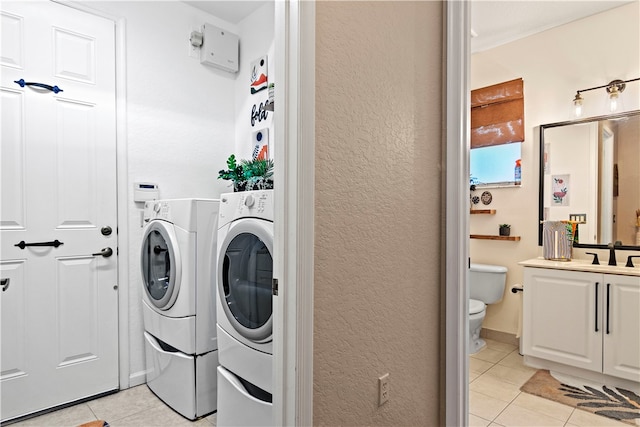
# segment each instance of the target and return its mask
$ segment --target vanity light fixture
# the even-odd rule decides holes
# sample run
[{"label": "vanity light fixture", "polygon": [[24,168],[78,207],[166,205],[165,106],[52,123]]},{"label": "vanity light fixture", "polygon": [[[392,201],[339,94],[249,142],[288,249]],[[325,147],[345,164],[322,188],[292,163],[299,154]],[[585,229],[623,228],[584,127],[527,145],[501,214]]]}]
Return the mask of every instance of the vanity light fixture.
[{"label": "vanity light fixture", "polygon": [[573,103],[575,108],[574,113],[576,117],[581,117],[583,110],[583,104],[584,100],[580,93],[603,88],[604,87],[609,96],[609,112],[616,112],[619,108],[621,103],[620,94],[626,89],[626,83],[632,82],[640,80],[640,78],[634,78],[636,79],[622,80],[617,79],[610,82],[608,84],[585,89],[578,90],[574,98]]}]

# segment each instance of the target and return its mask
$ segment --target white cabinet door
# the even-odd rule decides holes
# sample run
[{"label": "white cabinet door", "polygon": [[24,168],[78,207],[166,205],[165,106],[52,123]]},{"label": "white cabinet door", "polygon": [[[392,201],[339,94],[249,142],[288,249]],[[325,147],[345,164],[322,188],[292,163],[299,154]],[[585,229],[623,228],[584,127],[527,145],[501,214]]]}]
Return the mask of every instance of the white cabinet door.
[{"label": "white cabinet door", "polygon": [[590,370],[602,372],[602,274],[534,268],[525,268],[524,275],[525,286],[523,298],[523,348],[524,354]]},{"label": "white cabinet door", "polygon": [[118,388],[117,260],[115,106],[115,43],[113,22],[57,3],[46,1],[1,1],[0,27],[2,40],[0,87],[2,131],[0,209],[0,274],[6,286],[0,294],[1,310],[1,393],[2,421]]},{"label": "white cabinet door", "polygon": [[605,308],[604,331],[604,373],[610,375],[640,382],[640,277],[611,275],[604,275],[604,298]]}]

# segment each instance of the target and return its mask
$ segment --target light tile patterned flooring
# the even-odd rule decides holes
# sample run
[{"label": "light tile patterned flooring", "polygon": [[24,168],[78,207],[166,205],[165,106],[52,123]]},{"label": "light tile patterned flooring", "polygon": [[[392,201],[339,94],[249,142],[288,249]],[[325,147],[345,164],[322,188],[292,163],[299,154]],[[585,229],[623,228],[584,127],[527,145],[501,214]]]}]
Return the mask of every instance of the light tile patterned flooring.
[{"label": "light tile patterned flooring", "polygon": [[[474,355],[470,356],[469,379],[469,422],[470,426],[497,427],[536,426],[597,427],[620,426],[630,427],[629,425],[592,414],[588,412],[535,396],[520,392],[520,387],[535,373],[534,369],[525,366],[515,346],[487,339],[487,347]],[[183,426],[211,427],[216,425],[216,414],[191,422],[170,409],[153,394],[149,390],[146,385],[141,385],[101,398],[13,424],[12,427],[74,427],[87,422],[99,419],[106,420],[112,427]]]},{"label": "light tile patterned flooring", "polygon": [[469,358],[469,424],[473,427],[505,427],[528,426],[539,427],[546,426],[589,427],[630,426],[627,424],[596,415],[586,411],[521,392],[520,387],[537,371],[524,365],[523,360],[515,346],[487,339],[487,347]]},{"label": "light tile patterned flooring", "polygon": [[161,427],[188,426],[211,427],[216,425],[216,413],[193,422],[189,421],[168,407],[149,390],[147,386],[143,384],[114,394],[53,412],[10,425],[13,427],[75,427],[81,424],[96,420],[106,420],[111,427]]}]

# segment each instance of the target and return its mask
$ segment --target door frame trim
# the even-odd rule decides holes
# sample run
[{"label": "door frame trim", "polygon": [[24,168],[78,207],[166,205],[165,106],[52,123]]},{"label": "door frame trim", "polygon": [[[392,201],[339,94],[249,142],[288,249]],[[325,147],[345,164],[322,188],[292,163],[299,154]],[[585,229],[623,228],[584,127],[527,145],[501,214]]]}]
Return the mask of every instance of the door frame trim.
[{"label": "door frame trim", "polygon": [[276,56],[275,81],[280,82],[275,88],[275,98],[282,102],[275,117],[275,159],[281,159],[275,166],[275,181],[280,184],[275,187],[274,258],[274,277],[279,279],[279,296],[274,298],[273,393],[273,425],[313,425],[313,312],[314,228],[315,112],[315,0],[287,0],[275,2],[275,46]]},{"label": "door frame trim", "polygon": [[445,412],[444,417],[445,425],[468,425],[468,401],[469,397],[468,380],[468,304],[467,265],[469,258],[469,184],[467,179],[469,175],[470,107],[469,71],[470,67],[470,0],[457,1],[449,0],[445,6],[445,23],[444,48],[446,52],[444,110],[446,127],[445,132],[445,146],[443,162],[446,166],[444,189],[446,208],[445,262],[443,268],[445,280],[445,312],[441,318],[445,323],[442,329],[445,335],[441,343],[445,348],[443,352],[445,363],[444,384]]},{"label": "door frame trim", "polygon": [[131,384],[130,371],[130,348],[129,343],[130,339],[129,296],[130,291],[129,270],[129,234],[129,206],[127,198],[128,190],[128,166],[127,109],[126,74],[126,30],[125,19],[120,17],[113,17],[115,24],[116,50],[116,129],[117,171],[118,233],[118,252],[119,326],[119,365],[120,389],[128,388],[136,384]]}]

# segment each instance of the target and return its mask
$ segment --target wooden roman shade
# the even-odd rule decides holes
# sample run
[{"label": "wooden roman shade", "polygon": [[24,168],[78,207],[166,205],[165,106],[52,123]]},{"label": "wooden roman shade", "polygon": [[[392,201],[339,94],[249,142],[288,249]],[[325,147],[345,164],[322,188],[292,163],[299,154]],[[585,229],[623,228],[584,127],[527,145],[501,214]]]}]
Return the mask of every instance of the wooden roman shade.
[{"label": "wooden roman shade", "polygon": [[478,89],[471,91],[471,149],[476,148],[524,141],[524,114],[523,81],[521,78]]}]

